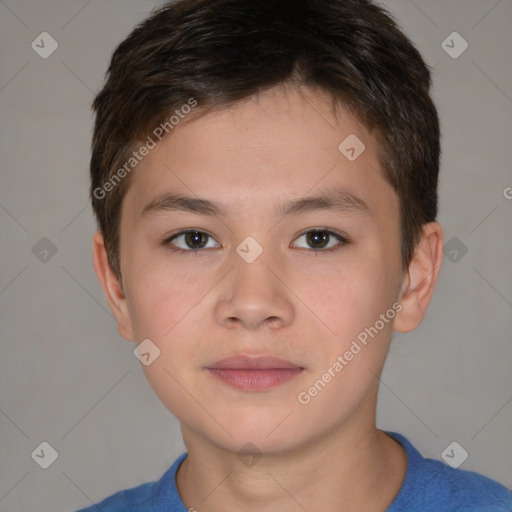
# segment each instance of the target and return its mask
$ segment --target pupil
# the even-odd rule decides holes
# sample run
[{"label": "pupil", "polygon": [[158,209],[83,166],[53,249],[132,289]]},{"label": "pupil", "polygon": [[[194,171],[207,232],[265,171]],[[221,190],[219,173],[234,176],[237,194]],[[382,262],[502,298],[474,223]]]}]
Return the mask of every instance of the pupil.
[{"label": "pupil", "polygon": [[317,247],[318,242],[321,246],[321,247],[325,247],[328,241],[329,235],[325,232],[313,231],[315,232],[310,232],[308,235],[308,243],[316,247]]},{"label": "pupil", "polygon": [[198,248],[202,248],[204,244],[200,243],[202,238],[204,234],[203,233],[195,232],[190,232],[186,234],[186,241],[187,245],[197,248],[198,247],[194,247],[196,243],[199,243],[200,247]]}]

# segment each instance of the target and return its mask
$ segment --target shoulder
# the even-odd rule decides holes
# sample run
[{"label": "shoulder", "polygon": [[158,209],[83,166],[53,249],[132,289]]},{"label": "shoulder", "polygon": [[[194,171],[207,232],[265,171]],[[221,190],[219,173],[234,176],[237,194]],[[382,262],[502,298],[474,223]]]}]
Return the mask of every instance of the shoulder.
[{"label": "shoulder", "polygon": [[80,510],[76,512],[126,512],[136,510],[140,512],[144,512],[152,510],[150,507],[151,497],[155,487],[155,482],[150,482],[128,489],[116,492],[102,501]]},{"label": "shoulder", "polygon": [[418,512],[512,512],[512,491],[495,481],[478,473],[458,468],[453,468],[441,461],[423,457],[404,436],[391,432],[386,432],[403,446],[407,454],[408,463],[406,475],[400,492],[387,512],[397,512],[414,510]]},{"label": "shoulder", "polygon": [[[171,511],[181,512],[186,510],[181,500],[176,487],[175,478],[178,467],[188,454],[184,453],[177,458],[172,465],[158,481],[145,483],[132,488],[119,491],[106,498],[102,501],[85,508],[79,510],[76,512],[155,512],[165,509]],[[165,504],[164,508],[160,506]]]}]

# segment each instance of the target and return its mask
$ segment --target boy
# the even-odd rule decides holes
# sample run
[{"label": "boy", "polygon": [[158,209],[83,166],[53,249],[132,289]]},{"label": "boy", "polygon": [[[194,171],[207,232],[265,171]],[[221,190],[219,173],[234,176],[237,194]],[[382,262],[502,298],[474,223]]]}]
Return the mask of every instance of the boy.
[{"label": "boy", "polygon": [[118,511],[389,511],[511,511],[511,491],[478,473],[452,469],[439,461],[423,458],[404,436],[376,429],[375,418],[378,385],[393,331],[408,332],[419,326],[434,291],[442,260],[443,234],[436,220],[440,133],[437,112],[429,95],[430,73],[420,55],[384,10],[368,0],[183,0],[163,7],[133,31],[114,53],[105,86],[94,101],[96,117],[91,163],[91,198],[100,228],[93,241],[95,269],[123,337],[137,342],[137,353],[150,384],[165,406],[179,419],[187,450],[158,481],[120,492],[87,510]]}]

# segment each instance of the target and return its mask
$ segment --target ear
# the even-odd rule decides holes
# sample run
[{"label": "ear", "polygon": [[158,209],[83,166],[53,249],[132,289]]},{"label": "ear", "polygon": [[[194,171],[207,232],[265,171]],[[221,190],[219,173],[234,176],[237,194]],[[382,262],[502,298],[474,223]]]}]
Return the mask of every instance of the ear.
[{"label": "ear", "polygon": [[403,278],[400,294],[398,300],[403,308],[396,316],[393,329],[400,332],[409,332],[418,327],[422,320],[432,297],[439,274],[443,258],[443,234],[441,225],[437,222],[424,224],[422,236],[416,247],[414,255]]},{"label": "ear", "polygon": [[108,260],[108,256],[104,241],[103,235],[98,230],[93,237],[93,258],[95,271],[111,310],[116,320],[119,332],[122,337],[129,341],[133,341],[133,332],[131,320],[128,309],[125,295],[117,277],[111,268]]}]

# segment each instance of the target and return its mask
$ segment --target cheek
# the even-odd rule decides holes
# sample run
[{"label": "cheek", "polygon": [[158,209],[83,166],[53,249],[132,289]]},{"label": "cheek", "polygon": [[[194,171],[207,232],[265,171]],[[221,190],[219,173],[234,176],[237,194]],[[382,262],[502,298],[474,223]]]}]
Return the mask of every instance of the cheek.
[{"label": "cheek", "polygon": [[162,344],[172,337],[173,331],[181,322],[188,322],[200,305],[201,298],[214,286],[207,277],[197,279],[197,273],[190,275],[182,272],[178,272],[154,258],[151,263],[134,266],[135,271],[130,274],[128,301],[132,318],[134,331],[137,337],[153,337]]},{"label": "cheek", "polygon": [[364,261],[354,257],[352,261],[347,258],[342,265],[334,265],[327,269],[310,272],[297,283],[297,288],[311,312],[311,319],[323,325],[326,334],[331,334],[342,340],[348,340],[355,336],[364,328],[374,324],[381,314],[391,307],[394,300],[391,272],[387,273],[380,261],[369,258]]}]

